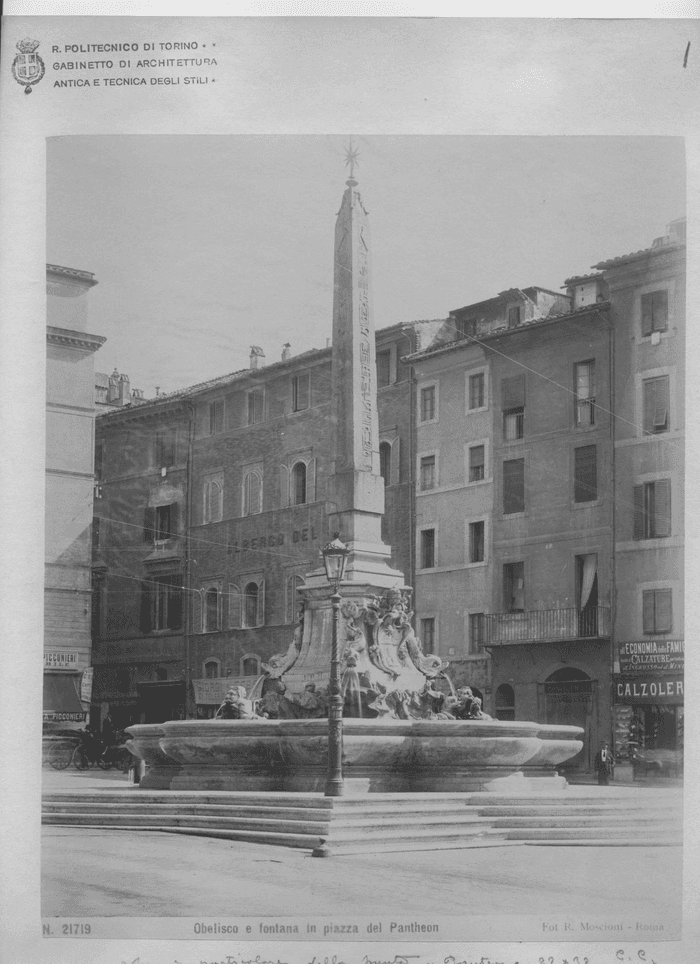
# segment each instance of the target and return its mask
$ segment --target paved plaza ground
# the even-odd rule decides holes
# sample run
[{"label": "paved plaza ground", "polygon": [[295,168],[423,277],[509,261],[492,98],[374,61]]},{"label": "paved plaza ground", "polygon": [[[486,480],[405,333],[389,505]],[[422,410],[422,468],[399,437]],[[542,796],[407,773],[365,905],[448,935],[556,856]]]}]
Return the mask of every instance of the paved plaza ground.
[{"label": "paved plaza ground", "polygon": [[[563,915],[614,916],[658,919],[660,915],[678,916],[681,899],[682,848],[678,847],[517,846],[424,852],[347,855],[325,860],[313,859],[307,851],[218,839],[147,831],[141,832],[59,827],[43,827],[42,868],[42,912],[44,916],[261,916],[330,915],[342,913],[371,914],[381,907],[384,914],[503,915]],[[116,773],[45,771],[45,789],[110,788],[126,785],[126,778]]]}]

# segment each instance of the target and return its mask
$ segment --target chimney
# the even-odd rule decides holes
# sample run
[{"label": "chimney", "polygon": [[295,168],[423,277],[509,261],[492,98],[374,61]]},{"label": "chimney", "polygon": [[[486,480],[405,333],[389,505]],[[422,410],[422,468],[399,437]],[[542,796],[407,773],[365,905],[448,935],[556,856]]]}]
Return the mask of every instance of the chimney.
[{"label": "chimney", "polygon": [[107,399],[108,403],[117,403],[119,398],[119,385],[120,377],[117,369],[115,368],[113,372],[109,377]]},{"label": "chimney", "polygon": [[283,347],[281,359],[283,361],[287,361],[291,356],[291,347],[290,343],[284,343]]},{"label": "chimney", "polygon": [[[259,365],[264,363],[265,354],[261,347],[252,345],[250,352],[250,369],[258,369]],[[258,361],[262,358],[262,362]]]},{"label": "chimney", "polygon": [[119,376],[119,385],[118,389],[119,393],[119,405],[122,406],[127,405],[131,402],[130,379],[125,373]]}]

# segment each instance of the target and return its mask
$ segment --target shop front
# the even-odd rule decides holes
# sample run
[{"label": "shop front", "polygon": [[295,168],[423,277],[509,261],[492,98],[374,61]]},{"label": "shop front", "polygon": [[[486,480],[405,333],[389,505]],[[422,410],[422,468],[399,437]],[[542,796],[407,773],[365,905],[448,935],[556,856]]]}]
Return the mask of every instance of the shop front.
[{"label": "shop front", "polygon": [[90,698],[85,702],[85,694],[87,690],[87,674],[80,671],[80,655],[73,651],[44,651],[44,662],[42,716],[45,732],[62,725],[72,729],[85,724]]}]

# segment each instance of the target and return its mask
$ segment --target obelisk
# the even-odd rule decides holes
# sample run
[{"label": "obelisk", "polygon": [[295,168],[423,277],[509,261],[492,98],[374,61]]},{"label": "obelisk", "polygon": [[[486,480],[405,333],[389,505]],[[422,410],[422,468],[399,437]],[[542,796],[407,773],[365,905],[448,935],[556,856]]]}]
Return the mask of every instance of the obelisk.
[{"label": "obelisk", "polygon": [[[331,428],[333,463],[327,500],[330,506],[329,533],[337,531],[350,550],[341,589],[344,603],[355,603],[362,609],[370,598],[391,589],[405,588],[404,574],[390,567],[391,548],[382,542],[381,521],[384,510],[384,482],[379,471],[379,449],[375,336],[372,308],[370,224],[354,176],[358,153],[351,145],[346,152],[346,164],[351,168],[335,225]],[[329,589],[324,567],[319,559],[319,567],[306,575],[299,596],[305,607],[303,640],[298,658],[282,679],[292,692],[301,690],[306,682],[323,683],[328,677],[331,629]]]}]

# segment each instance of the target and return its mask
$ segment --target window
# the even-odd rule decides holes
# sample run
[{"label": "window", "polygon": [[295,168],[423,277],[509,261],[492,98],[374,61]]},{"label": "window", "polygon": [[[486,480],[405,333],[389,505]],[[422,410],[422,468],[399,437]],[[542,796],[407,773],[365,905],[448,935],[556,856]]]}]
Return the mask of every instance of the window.
[{"label": "window", "polygon": [[258,514],[262,512],[262,473],[260,469],[249,469],[244,472],[242,487],[243,491],[242,510],[243,516]]},{"label": "window", "polygon": [[436,480],[436,460],[434,455],[422,457],[420,461],[420,487],[422,491],[434,489]]},{"label": "window", "polygon": [[92,552],[95,553],[99,551],[100,545],[100,526],[101,520],[99,516],[94,515],[92,522]]},{"label": "window", "polygon": [[483,520],[475,522],[469,524],[469,558],[471,563],[483,562],[485,558],[485,523]]},{"label": "window", "polygon": [[482,444],[469,447],[469,482],[475,482],[484,480],[485,476],[485,445]]},{"label": "window", "polygon": [[259,582],[251,581],[245,586],[243,602],[243,628],[253,628],[264,625],[264,579]]},{"label": "window", "polygon": [[435,649],[435,617],[421,618],[421,640],[424,653],[429,654],[434,653]]},{"label": "window", "polygon": [[219,399],[209,403],[209,435],[223,433],[224,423],[224,399]]},{"label": "window", "polygon": [[672,589],[657,589],[653,590],[643,591],[643,630],[644,634],[672,632]]},{"label": "window", "polygon": [[219,630],[220,626],[220,593],[216,587],[211,587],[205,591],[204,604],[204,632],[211,632]]},{"label": "window", "polygon": [[174,427],[157,429],[155,439],[156,465],[161,468],[165,467],[167,468],[176,464],[177,454],[177,431]]},{"label": "window", "polygon": [[286,624],[293,624],[296,622],[301,603],[301,599],[298,593],[298,589],[305,584],[302,576],[298,574],[294,574],[288,577],[286,586],[285,617]]},{"label": "window", "polygon": [[97,440],[95,448],[94,473],[97,480],[101,480],[103,476],[105,455],[106,449],[106,444],[104,440]]},{"label": "window", "polygon": [[479,409],[485,407],[485,377],[483,371],[469,376],[469,410]]},{"label": "window", "polygon": [[179,573],[170,575],[157,575],[143,585],[141,623],[143,632],[149,632],[155,630],[180,630],[182,623],[182,577]]},{"label": "window", "polygon": [[641,295],[641,313],[642,337],[650,336],[654,332],[666,331],[668,326],[668,290],[662,289]]},{"label": "window", "polygon": [[390,475],[391,471],[391,444],[388,442],[381,442],[379,446],[379,454],[380,474],[384,482],[385,486],[391,484],[391,479]]},{"label": "window", "polygon": [[263,420],[264,406],[264,390],[261,388],[247,392],[247,424],[250,425],[257,423]]},{"label": "window", "polygon": [[97,639],[103,636],[104,595],[105,585],[105,573],[101,571],[92,571],[92,602],[91,625],[91,635],[93,639]]},{"label": "window", "polygon": [[215,679],[220,677],[220,666],[219,661],[215,659],[205,661],[204,666],[204,675],[206,679]]},{"label": "window", "polygon": [[507,315],[507,324],[509,329],[517,327],[520,323],[521,317],[521,306],[512,306],[508,308]]},{"label": "window", "polygon": [[523,512],[525,508],[524,477],[524,468],[525,460],[521,459],[503,461],[503,514],[509,514]]},{"label": "window", "polygon": [[506,721],[515,721],[515,696],[513,687],[508,684],[502,684],[497,687],[495,698],[495,703],[496,719]]},{"label": "window", "polygon": [[594,426],[595,422],[595,398],[596,394],[595,381],[595,361],[587,361],[576,364],[574,369],[575,391],[575,425],[582,427]]},{"label": "window", "polygon": [[503,432],[504,440],[509,441],[523,438],[524,430],[525,384],[525,376],[523,374],[503,379],[501,385],[503,420]]},{"label": "window", "polygon": [[310,376],[308,372],[303,374],[293,376],[291,381],[292,389],[292,411],[296,412],[309,409],[310,383]]},{"label": "window", "polygon": [[435,386],[429,386],[421,389],[420,394],[420,418],[421,422],[427,422],[435,419],[436,411],[436,391]]},{"label": "window", "polygon": [[479,651],[485,642],[485,625],[484,612],[469,613],[469,648],[470,652],[474,653]]},{"label": "window", "polygon": [[238,585],[234,584],[228,584],[228,628],[241,628],[241,593]]},{"label": "window", "polygon": [[292,505],[298,505],[305,504],[307,500],[307,468],[305,462],[297,462],[292,469]]},{"label": "window", "polygon": [[420,555],[421,567],[425,569],[435,567],[435,529],[425,529],[421,531]]},{"label": "window", "polygon": [[376,358],[377,372],[377,387],[382,388],[390,385],[392,381],[391,376],[391,350],[377,352]]},{"label": "window", "polygon": [[169,539],[175,534],[177,525],[178,505],[176,503],[168,505],[155,507],[155,514],[154,537],[155,541],[161,541]]},{"label": "window", "polygon": [[643,380],[643,431],[645,435],[662,433],[669,430],[669,375],[657,377]]},{"label": "window", "polygon": [[504,602],[504,607],[507,612],[524,612],[525,608],[524,597],[524,561],[505,564],[503,568]]},{"label": "window", "polygon": [[457,333],[460,338],[472,337],[476,337],[477,319],[469,319],[459,318],[456,322]]},{"label": "window", "polygon": [[221,478],[215,479],[208,479],[204,481],[203,498],[203,522],[206,524],[221,521],[223,513],[223,482]]},{"label": "window", "polygon": [[638,540],[667,537],[671,535],[671,484],[669,479],[665,479],[634,486],[634,539]]},{"label": "window", "polygon": [[575,503],[591,502],[597,500],[597,449],[595,445],[577,447],[574,451],[574,499]]},{"label": "window", "polygon": [[241,676],[259,676],[260,672],[261,662],[260,657],[254,654],[247,654],[241,658],[240,664]]}]

